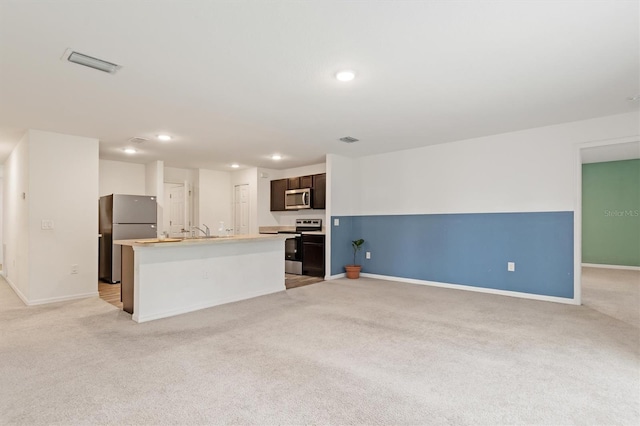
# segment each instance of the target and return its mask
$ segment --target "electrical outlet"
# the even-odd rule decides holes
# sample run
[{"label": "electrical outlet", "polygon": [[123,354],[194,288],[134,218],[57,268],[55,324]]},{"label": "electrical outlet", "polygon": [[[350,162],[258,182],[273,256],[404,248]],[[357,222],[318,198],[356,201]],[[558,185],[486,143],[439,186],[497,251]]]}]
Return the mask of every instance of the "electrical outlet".
[{"label": "electrical outlet", "polygon": [[368,252],[367,250],[366,255],[366,259],[371,259],[371,252]]},{"label": "electrical outlet", "polygon": [[207,279],[209,278],[209,274],[208,271],[203,271],[203,279]]},{"label": "electrical outlet", "polygon": [[53,220],[42,220],[41,223],[41,229],[44,230],[50,230],[54,229],[54,224]]},{"label": "electrical outlet", "polygon": [[78,274],[79,272],[78,273],[79,268],[78,264],[72,264],[71,267],[71,274]]},{"label": "electrical outlet", "polygon": [[510,272],[514,272],[515,270],[515,262],[508,262],[507,266],[507,270]]},{"label": "electrical outlet", "polygon": [[337,226],[335,227],[339,226],[339,218],[334,218],[334,226]]}]

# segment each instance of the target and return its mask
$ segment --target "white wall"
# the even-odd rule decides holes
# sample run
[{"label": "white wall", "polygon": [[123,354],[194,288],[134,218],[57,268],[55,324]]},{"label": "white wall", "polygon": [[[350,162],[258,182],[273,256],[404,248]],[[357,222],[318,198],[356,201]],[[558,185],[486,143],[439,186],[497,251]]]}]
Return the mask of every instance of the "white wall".
[{"label": "white wall", "polygon": [[3,274],[12,287],[24,302],[28,302],[30,293],[29,284],[29,205],[31,197],[29,191],[29,133],[27,132],[8,157],[4,165],[3,190],[4,195],[3,212],[3,243],[4,249]]},{"label": "white wall", "polygon": [[[576,189],[576,157],[577,143],[630,136],[639,134],[638,113],[624,114],[527,130],[385,154],[364,157],[354,160],[360,198],[355,214],[409,214],[432,213],[572,211],[575,207]],[[350,164],[346,161],[334,163],[332,182],[332,215],[345,214],[352,208],[339,192],[337,182],[348,176]]]},{"label": "white wall", "polygon": [[292,177],[305,176],[324,173],[326,172],[326,162],[307,166],[274,171],[277,177],[271,179],[276,179]]},{"label": "white wall", "polygon": [[[195,183],[197,179],[198,170],[194,169],[190,169],[169,167],[164,167],[163,175],[164,177],[164,190],[163,199],[168,198],[168,188],[177,184],[181,184],[185,187],[187,202],[187,214],[186,223],[197,223],[197,208],[195,192]],[[168,209],[163,213],[163,229],[168,230],[170,218]]]},{"label": "white wall", "polygon": [[333,154],[327,154],[327,216],[352,215],[359,211],[360,201],[360,184],[359,163],[351,158],[340,156]]},{"label": "white wall", "polygon": [[200,169],[198,172],[199,177],[198,180],[199,187],[198,192],[198,215],[199,221],[195,224],[202,228],[202,224],[208,225],[211,229],[211,234],[217,234],[219,226],[219,222],[224,222],[225,228],[232,228],[232,193],[231,176],[229,172]]},{"label": "white wall", "polygon": [[[9,267],[5,272],[10,282],[24,301],[29,304],[36,304],[97,295],[98,253],[98,140],[39,131],[29,130],[21,142],[13,151],[6,164],[5,229],[12,231],[5,233]],[[42,230],[42,220],[52,221],[53,229]],[[78,274],[71,274],[72,265],[77,265]]]},{"label": "white wall", "polygon": [[[281,170],[263,169],[258,169],[258,226],[295,226],[295,220],[299,218],[304,219],[313,219],[318,218],[323,220],[323,226],[326,222],[327,214],[327,210],[304,210],[277,212],[270,212],[270,180],[326,173],[327,167],[325,163],[313,165],[295,168]],[[269,178],[260,178],[261,174],[267,174]]]},{"label": "white wall", "polygon": [[258,219],[258,226],[279,226],[278,220],[270,211],[270,180],[280,179],[281,171],[272,169],[258,168],[257,171],[258,181],[257,185],[258,189],[257,202],[258,200],[258,213],[257,211]]},{"label": "white wall", "polygon": [[164,167],[164,183],[182,183],[186,182],[193,183],[194,177],[196,173],[197,175],[197,170],[181,168],[168,167]]},{"label": "white wall", "polygon": [[155,161],[145,165],[145,195],[156,197],[157,205],[157,221],[159,232],[161,232],[161,228],[164,221],[164,165],[163,161]]},{"label": "white wall", "polygon": [[[237,185],[249,185],[249,234],[258,234],[258,169],[255,167],[231,172],[232,210],[232,217],[235,221],[233,207],[234,199],[234,187]],[[237,224],[233,223],[234,230]]]},{"label": "white wall", "polygon": [[[3,240],[3,212],[2,205],[3,207],[4,185],[3,180],[4,179],[0,178],[0,263],[3,262],[4,255],[4,251],[3,244],[1,243]],[[1,170],[1,165],[0,168]]]},{"label": "white wall", "polygon": [[346,216],[353,215],[359,210],[360,198],[360,189],[359,174],[357,168],[358,164],[354,159],[333,154],[328,154],[326,158],[327,185],[326,196],[325,250],[325,276],[331,276],[331,232],[333,224],[331,221],[331,216]]},{"label": "white wall", "polygon": [[146,192],[145,176],[146,172],[145,165],[125,162],[106,160],[99,160],[99,196],[114,194],[144,195]]}]

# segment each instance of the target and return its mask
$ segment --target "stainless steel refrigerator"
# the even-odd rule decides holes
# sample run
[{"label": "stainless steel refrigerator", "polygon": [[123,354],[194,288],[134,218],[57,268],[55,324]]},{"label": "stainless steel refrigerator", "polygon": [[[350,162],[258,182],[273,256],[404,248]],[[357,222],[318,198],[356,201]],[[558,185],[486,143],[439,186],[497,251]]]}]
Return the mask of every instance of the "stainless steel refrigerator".
[{"label": "stainless steel refrigerator", "polygon": [[113,244],[113,240],[153,238],[157,238],[157,207],[156,196],[145,196],[114,194],[99,198],[99,233],[101,234],[99,256],[99,278],[109,283],[118,283],[121,279],[121,246]]}]

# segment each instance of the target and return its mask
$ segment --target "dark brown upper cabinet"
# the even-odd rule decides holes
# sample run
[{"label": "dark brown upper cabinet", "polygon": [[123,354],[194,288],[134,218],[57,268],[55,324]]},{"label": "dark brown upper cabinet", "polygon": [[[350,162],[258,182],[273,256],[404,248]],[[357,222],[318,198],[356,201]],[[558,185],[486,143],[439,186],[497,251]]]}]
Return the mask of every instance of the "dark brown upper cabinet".
[{"label": "dark brown upper cabinet", "polygon": [[326,173],[320,174],[274,180],[271,181],[271,211],[285,211],[285,191],[291,189],[312,188],[312,203],[311,207],[314,209],[326,209]]},{"label": "dark brown upper cabinet", "polygon": [[300,188],[313,188],[313,176],[309,175],[310,176],[303,176],[299,178],[300,182]]},{"label": "dark brown upper cabinet", "polygon": [[313,176],[313,195],[312,193],[313,200],[312,209],[326,209],[326,174],[318,174]]},{"label": "dark brown upper cabinet", "polygon": [[293,189],[299,189],[301,188],[300,183],[300,177],[294,177],[292,178],[288,178],[288,189],[292,190]]},{"label": "dark brown upper cabinet", "polygon": [[271,188],[270,201],[271,199],[270,210],[273,211],[285,211],[285,192],[288,188],[288,179],[282,179],[278,180],[271,180]]}]

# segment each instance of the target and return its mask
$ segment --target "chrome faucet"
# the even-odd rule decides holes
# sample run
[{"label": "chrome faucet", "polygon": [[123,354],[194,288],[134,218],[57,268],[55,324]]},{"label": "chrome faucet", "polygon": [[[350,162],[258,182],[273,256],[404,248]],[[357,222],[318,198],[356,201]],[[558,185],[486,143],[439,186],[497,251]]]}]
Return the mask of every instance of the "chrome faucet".
[{"label": "chrome faucet", "polygon": [[193,226],[190,228],[195,229],[196,229],[203,233],[206,237],[209,237],[210,235],[210,228],[205,224],[203,224],[203,227],[207,230],[204,230],[196,226]]}]

